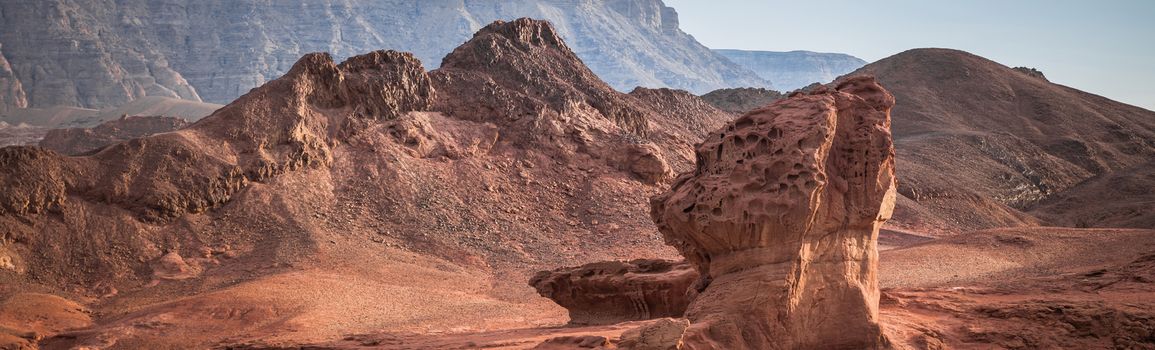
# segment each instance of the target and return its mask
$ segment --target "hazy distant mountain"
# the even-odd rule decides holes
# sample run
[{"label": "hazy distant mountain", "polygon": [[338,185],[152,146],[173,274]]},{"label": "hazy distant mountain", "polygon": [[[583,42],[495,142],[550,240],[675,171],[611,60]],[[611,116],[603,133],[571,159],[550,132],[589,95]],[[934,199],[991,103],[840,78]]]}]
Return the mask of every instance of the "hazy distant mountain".
[{"label": "hazy distant mountain", "polygon": [[0,104],[10,107],[42,107],[58,105],[97,108],[119,105],[144,96],[163,96],[224,103],[281,74],[303,54],[318,51],[332,52],[337,59],[378,49],[394,49],[414,52],[427,68],[435,68],[452,48],[470,38],[475,31],[495,20],[529,17],[551,20],[581,59],[614,88],[626,91],[636,86],[681,88],[700,93],[723,87],[741,86],[770,87],[769,82],[714,53],[679,29],[677,13],[660,0],[561,0],[467,1],[367,0],[297,1],[243,0],[216,2],[188,0],[7,0],[0,3],[0,44],[4,50],[0,60]]},{"label": "hazy distant mountain", "polygon": [[762,77],[773,82],[780,91],[788,91],[800,88],[816,82],[821,83],[828,83],[842,75],[853,71],[864,66],[867,62],[854,56],[838,53],[822,53],[806,51],[775,52],[771,51],[753,51],[722,49],[713,50],[736,63],[752,70]]}]

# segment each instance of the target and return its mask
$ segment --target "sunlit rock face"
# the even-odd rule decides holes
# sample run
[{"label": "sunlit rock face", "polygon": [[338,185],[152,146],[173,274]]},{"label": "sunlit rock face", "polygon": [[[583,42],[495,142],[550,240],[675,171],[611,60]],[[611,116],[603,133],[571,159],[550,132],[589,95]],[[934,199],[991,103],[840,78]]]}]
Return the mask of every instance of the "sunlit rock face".
[{"label": "sunlit rock face", "polygon": [[822,89],[805,94],[798,94],[742,116],[709,136],[697,149],[697,170],[680,176],[669,191],[652,199],[652,216],[668,243],[680,250],[710,282],[688,308],[686,316],[692,322],[683,339],[687,349],[865,349],[886,347],[878,322],[877,236],[879,228],[891,215],[895,201],[894,152],[890,130],[890,112],[895,99],[871,77],[861,77],[841,83],[836,90]]}]

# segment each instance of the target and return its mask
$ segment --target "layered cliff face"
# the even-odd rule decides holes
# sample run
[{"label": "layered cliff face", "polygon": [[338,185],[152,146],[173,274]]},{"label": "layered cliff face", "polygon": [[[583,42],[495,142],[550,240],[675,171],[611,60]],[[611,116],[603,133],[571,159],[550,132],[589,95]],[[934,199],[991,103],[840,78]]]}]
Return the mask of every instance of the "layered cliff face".
[{"label": "layered cliff face", "polygon": [[143,23],[130,17],[117,6],[103,1],[79,3],[56,1],[7,1],[0,5],[0,43],[4,43],[4,54],[27,96],[27,105],[31,107],[68,106],[98,108],[120,105],[144,96],[162,96],[199,100],[199,94],[169,64],[167,56],[175,53],[160,51],[160,46],[140,36],[146,31]]},{"label": "layered cliff face", "polygon": [[[0,3],[0,40],[17,82],[22,83],[30,107],[61,105],[100,108],[118,105],[143,96],[164,96],[226,103],[255,87],[284,74],[302,54],[317,51],[329,52],[339,59],[382,48],[414,52],[431,70],[458,44],[493,20],[532,17],[553,21],[561,37],[567,38],[575,53],[611,86],[624,91],[639,86],[684,88],[700,93],[722,87],[739,86],[769,87],[769,83],[706,48],[678,29],[677,13],[657,0],[508,1],[504,2],[455,1],[445,2],[340,0],[321,2],[285,2],[252,0],[212,3],[185,0],[73,1],[16,0]],[[13,92],[12,83],[4,84],[4,73],[0,73],[0,88]],[[7,107],[19,106],[17,99],[1,97]]]},{"label": "layered cliff face", "polygon": [[668,192],[652,198],[652,217],[668,243],[677,248],[710,282],[688,308],[686,317],[692,322],[683,338],[686,349],[798,349],[807,348],[862,349],[882,348],[886,345],[879,326],[878,252],[876,244],[880,227],[891,215],[895,202],[894,150],[889,129],[894,97],[869,77],[855,77],[839,85],[837,91],[823,89],[783,100],[738,118],[710,136],[697,148],[697,170],[680,176]]},{"label": "layered cliff face", "polygon": [[813,83],[829,83],[839,76],[849,73],[866,65],[866,61],[850,55],[838,53],[823,53],[807,51],[795,51],[785,52],[718,49],[713,51],[742,66],[755,72],[761,77],[774,82],[776,88],[783,92],[802,88]]},{"label": "layered cliff face", "polygon": [[4,113],[13,108],[23,108],[27,107],[27,98],[21,82],[15,75],[10,64],[4,56],[2,43],[0,43],[0,113]]}]

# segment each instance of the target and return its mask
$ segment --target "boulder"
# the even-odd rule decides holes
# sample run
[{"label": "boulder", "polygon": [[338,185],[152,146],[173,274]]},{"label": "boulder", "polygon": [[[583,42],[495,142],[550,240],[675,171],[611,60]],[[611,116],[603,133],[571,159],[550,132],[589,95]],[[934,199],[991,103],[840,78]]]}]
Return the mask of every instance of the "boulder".
[{"label": "boulder", "polygon": [[631,173],[646,182],[652,184],[660,183],[669,180],[672,176],[672,171],[669,165],[661,155],[658,147],[652,144],[640,144],[631,146],[627,152],[627,164]]},{"label": "boulder", "polygon": [[870,349],[887,347],[878,322],[877,236],[880,227],[891,215],[895,201],[894,151],[890,129],[890,112],[895,99],[871,77],[848,78],[834,90],[823,88],[795,95],[742,116],[709,136],[697,149],[697,169],[678,178],[669,191],[652,198],[652,217],[668,243],[677,248],[710,282],[689,306],[685,316],[692,322],[683,337],[685,349]]},{"label": "boulder", "polygon": [[638,259],[629,262],[615,261],[593,263],[577,267],[538,272],[529,282],[542,296],[549,298],[569,310],[571,324],[613,324],[627,321],[642,320],[665,317],[680,317],[695,294],[690,288],[698,278],[698,273],[688,263],[663,260]]}]

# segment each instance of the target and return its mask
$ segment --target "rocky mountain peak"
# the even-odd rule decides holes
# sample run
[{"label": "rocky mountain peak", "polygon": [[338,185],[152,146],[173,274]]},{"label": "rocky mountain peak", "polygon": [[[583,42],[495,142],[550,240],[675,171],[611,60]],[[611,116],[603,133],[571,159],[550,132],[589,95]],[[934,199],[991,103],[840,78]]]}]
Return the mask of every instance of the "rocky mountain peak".
[{"label": "rocky mountain peak", "polygon": [[[484,68],[499,61],[509,61],[531,59],[531,57],[516,57],[525,55],[536,55],[540,54],[557,56],[562,60],[561,64],[570,64],[581,61],[557,34],[553,25],[549,21],[522,18],[509,22],[497,20],[477,32],[470,40],[453,51],[443,59],[441,68],[460,68],[469,69]],[[503,57],[510,55],[515,57]],[[583,66],[584,70],[590,71]]]},{"label": "rocky mountain peak", "polygon": [[538,46],[555,47],[568,51],[570,50],[563,41],[552,24],[546,21],[536,20],[525,18],[521,18],[508,22],[499,20],[492,23],[483,28],[474,35],[474,39],[490,35],[497,35],[506,38],[515,44],[527,46]]},{"label": "rocky mountain peak", "polygon": [[529,122],[520,118],[529,115],[542,115],[542,109],[551,111],[543,116],[566,115],[568,120],[610,120],[618,127],[635,134],[644,134],[648,127],[643,111],[629,99],[597,77],[569,48],[557,35],[549,22],[522,18],[511,22],[494,22],[447,56],[435,75],[439,88],[456,90],[449,95],[477,100],[465,106],[459,104],[464,99],[446,100],[454,106],[442,106],[441,110],[462,117],[477,116],[477,103],[488,107],[482,112],[489,114],[499,110],[507,119],[498,123],[504,124],[510,121]]}]

